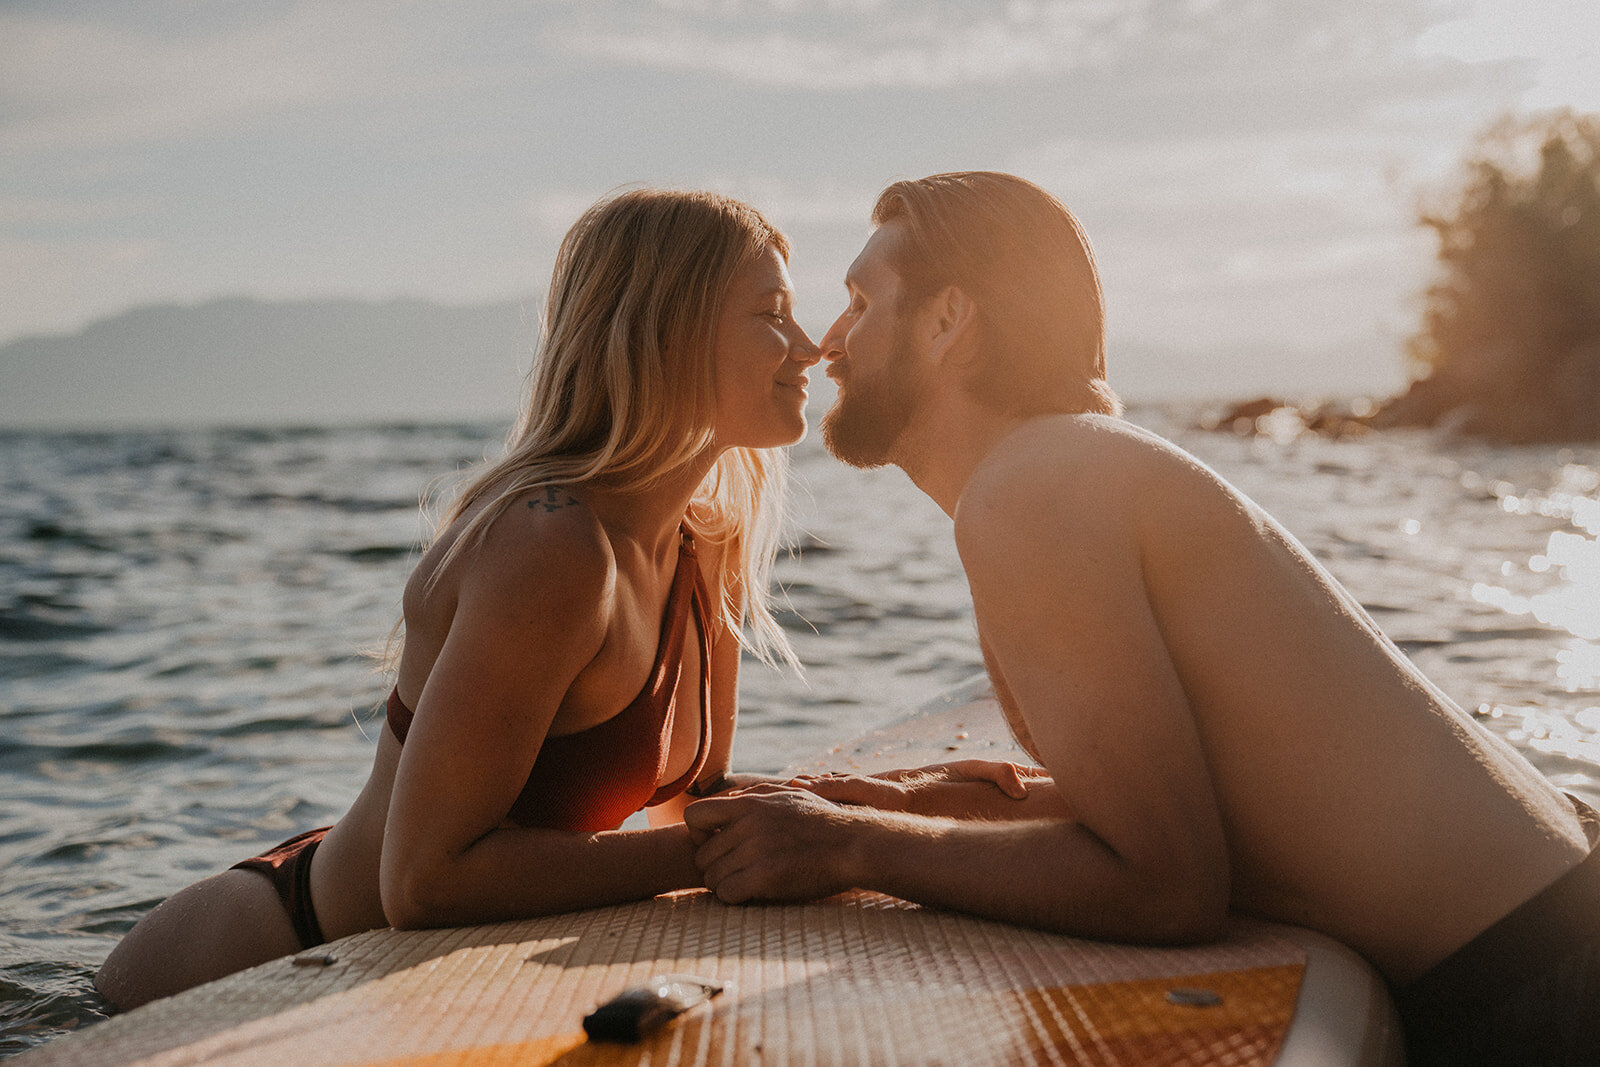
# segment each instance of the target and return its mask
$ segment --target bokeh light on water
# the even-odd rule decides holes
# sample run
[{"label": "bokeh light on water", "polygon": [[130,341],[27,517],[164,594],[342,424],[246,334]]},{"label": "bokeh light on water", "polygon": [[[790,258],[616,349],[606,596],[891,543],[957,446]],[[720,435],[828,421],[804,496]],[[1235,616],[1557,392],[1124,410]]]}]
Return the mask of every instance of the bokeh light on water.
[{"label": "bokeh light on water", "polygon": [[1569,462],[1562,466],[1550,490],[1522,489],[1504,480],[1490,486],[1504,514],[1564,522],[1566,528],[1549,531],[1543,550],[1518,560],[1504,560],[1499,573],[1506,583],[1476,582],[1471,589],[1472,600],[1515,616],[1531,618],[1566,635],[1551,641],[1554,685],[1576,699],[1571,706],[1497,704],[1487,709],[1488,718],[1506,726],[1506,737],[1515,744],[1553,760],[1570,760],[1600,763],[1600,538],[1600,499],[1593,495],[1600,487],[1600,469]]},{"label": "bokeh light on water", "polygon": [[[1512,578],[1524,571],[1528,578],[1519,591],[1502,584],[1474,583],[1472,599],[1515,616],[1527,616],[1569,634],[1555,654],[1555,676],[1567,692],[1595,694],[1600,688],[1600,536],[1600,498],[1590,495],[1600,488],[1600,471],[1578,464],[1565,464],[1553,489],[1547,493],[1522,491],[1503,481],[1492,486],[1503,511],[1512,514],[1564,520],[1574,528],[1550,531],[1543,551],[1529,556],[1521,566],[1509,559],[1502,564],[1501,577]],[[1592,732],[1600,727],[1600,708],[1586,707],[1573,721]]]}]

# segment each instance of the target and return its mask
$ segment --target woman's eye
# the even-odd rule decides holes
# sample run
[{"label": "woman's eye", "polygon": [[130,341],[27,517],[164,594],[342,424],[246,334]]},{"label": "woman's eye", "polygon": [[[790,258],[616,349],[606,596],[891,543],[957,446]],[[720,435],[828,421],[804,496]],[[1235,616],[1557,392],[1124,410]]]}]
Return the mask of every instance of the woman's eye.
[{"label": "woman's eye", "polygon": [[768,312],[767,316],[774,321],[775,324],[782,325],[786,323],[788,317],[782,312]]}]

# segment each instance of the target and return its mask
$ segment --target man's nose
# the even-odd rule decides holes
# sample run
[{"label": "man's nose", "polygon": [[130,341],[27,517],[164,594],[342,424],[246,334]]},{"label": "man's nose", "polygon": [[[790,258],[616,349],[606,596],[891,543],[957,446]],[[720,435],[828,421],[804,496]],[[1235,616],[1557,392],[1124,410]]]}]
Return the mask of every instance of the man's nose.
[{"label": "man's nose", "polygon": [[844,340],[846,332],[844,325],[845,314],[841,314],[830,327],[819,344],[821,358],[831,361],[836,360],[844,355]]}]

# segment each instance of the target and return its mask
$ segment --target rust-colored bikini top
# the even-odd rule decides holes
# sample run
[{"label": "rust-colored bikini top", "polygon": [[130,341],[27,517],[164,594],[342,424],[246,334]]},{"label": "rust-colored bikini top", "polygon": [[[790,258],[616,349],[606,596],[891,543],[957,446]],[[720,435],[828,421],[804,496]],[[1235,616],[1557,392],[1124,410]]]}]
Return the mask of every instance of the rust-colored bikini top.
[{"label": "rust-colored bikini top", "polygon": [[[655,660],[643,689],[624,710],[592,727],[568,735],[545,738],[524,787],[507,815],[517,825],[591,832],[616,828],[630,815],[644,807],[659,804],[684,792],[703,769],[709,753],[710,711],[710,666],[707,593],[690,531],[685,526],[672,584],[664,611]],[[688,619],[693,614],[700,651],[700,739],[692,767],[676,781],[655,788],[668,760]],[[395,688],[388,697],[386,723],[403,745],[413,717]]]}]

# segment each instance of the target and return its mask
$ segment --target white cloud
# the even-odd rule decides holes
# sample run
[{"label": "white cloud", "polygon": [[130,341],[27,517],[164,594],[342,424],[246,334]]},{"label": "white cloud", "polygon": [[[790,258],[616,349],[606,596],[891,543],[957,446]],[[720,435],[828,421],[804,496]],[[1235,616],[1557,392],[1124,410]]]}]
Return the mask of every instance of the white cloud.
[{"label": "white cloud", "polygon": [[[745,200],[759,208],[774,224],[785,230],[799,226],[854,227],[865,231],[877,188],[871,185],[851,186],[832,176],[806,181],[753,173],[721,174],[710,172],[693,185]],[[589,206],[615,189],[544,189],[524,199],[519,212],[548,234],[563,234]]]},{"label": "white cloud", "polygon": [[1432,245],[1413,220],[1412,194],[1393,178],[1396,160],[1404,160],[1411,130],[1368,127],[1270,135],[1203,135],[1140,141],[1063,138],[1017,154],[1010,167],[1056,192],[1082,219],[1097,250],[1107,295],[1111,336],[1157,347],[1260,346],[1277,338],[1288,348],[1350,346],[1369,350],[1374,337],[1388,337],[1383,350],[1368,354],[1366,376],[1400,365],[1397,340],[1415,325],[1411,301],[1425,282]]},{"label": "white cloud", "polygon": [[[985,2],[886,0],[834,3],[773,0],[636,0],[592,9],[581,9],[553,35],[565,48],[582,56],[658,69],[696,71],[774,87],[834,90],[992,85],[1020,78],[1074,71],[1110,71],[1129,60],[1154,78],[1206,71],[1214,83],[1243,78],[1247,85],[1267,73],[1312,81],[1336,70],[1341,79],[1382,76],[1397,63],[1416,62],[1411,39],[1450,10],[1442,0],[1349,0],[1338,5],[1312,0],[992,0]],[[1151,68],[1156,58],[1168,69]]]},{"label": "white cloud", "polygon": [[871,207],[878,191],[875,185],[854,186],[830,177],[808,180],[749,173],[737,176],[709,175],[704,182],[705,187],[747,200],[755,205],[782,229],[801,227],[840,227],[860,230],[864,236],[867,229]]},{"label": "white cloud", "polygon": [[877,12],[889,6],[892,0],[647,0],[648,6],[675,12],[715,17],[813,14]]},{"label": "white cloud", "polygon": [[1350,211],[1368,214],[1394,194],[1384,176],[1389,166],[1405,159],[1410,148],[1406,130],[1385,131],[1367,126],[1348,130],[1278,134],[1268,137],[1239,134],[1191,136],[1132,141],[1079,138],[1056,139],[1016,153],[1011,163],[1025,173],[1040,175],[1054,187],[1093,189],[1099,197],[1142,211],[1191,211],[1198,202],[1223,208],[1265,203],[1341,206]]},{"label": "white cloud", "polygon": [[1576,0],[1538,5],[1517,5],[1471,0],[1456,17],[1432,27],[1417,38],[1416,47],[1419,54],[1448,56],[1470,62],[1521,60],[1527,71],[1528,83],[1522,102],[1531,107],[1572,106],[1582,110],[1600,110],[1600,7],[1590,0]]},{"label": "white cloud", "polygon": [[244,25],[174,34],[101,22],[11,14],[0,15],[0,39],[5,41],[0,68],[0,92],[15,118],[0,129],[0,149],[21,153],[171,138],[216,131],[311,108],[326,108],[433,93],[455,85],[460,77],[428,57],[428,43],[448,39],[453,30],[446,8],[400,7],[371,0],[327,0],[294,5],[282,18],[263,10],[261,20]]},{"label": "white cloud", "polygon": [[935,87],[1002,82],[1020,76],[1103,64],[1116,52],[1118,42],[1134,36],[1145,23],[1144,13],[1154,0],[1054,2],[1019,0],[1003,4],[910,3],[903,0],[865,4],[760,4],[664,3],[637,10],[626,28],[609,19],[577,18],[556,33],[557,39],[575,54],[660,69],[700,71],[765,85],[827,91],[882,87]]},{"label": "white cloud", "polygon": [[553,235],[558,237],[566,232],[586,210],[604,194],[606,190],[587,191],[566,189],[540,191],[524,199],[519,206],[519,212],[527,220],[537,225],[546,236]]}]

